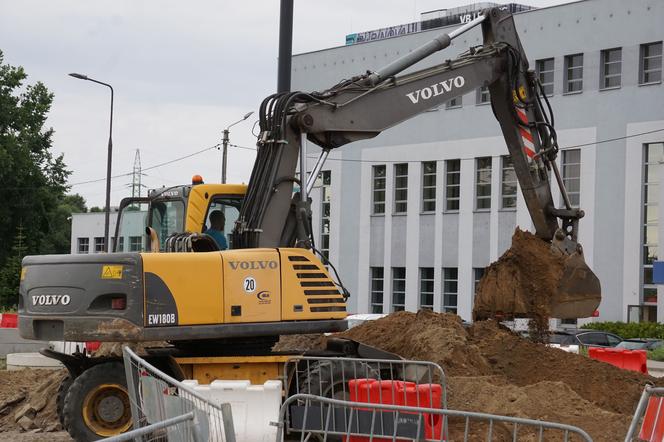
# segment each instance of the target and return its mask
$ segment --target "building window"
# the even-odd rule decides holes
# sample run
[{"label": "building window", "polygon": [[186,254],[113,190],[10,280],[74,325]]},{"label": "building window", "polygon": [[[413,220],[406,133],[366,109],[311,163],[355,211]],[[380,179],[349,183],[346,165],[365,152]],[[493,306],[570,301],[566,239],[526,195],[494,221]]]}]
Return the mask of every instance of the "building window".
[{"label": "building window", "polygon": [[124,236],[123,238],[122,236],[117,239],[118,241],[116,244],[115,252],[123,252],[124,250]]},{"label": "building window", "polygon": [[554,58],[547,58],[547,59],[536,60],[536,73],[541,85],[544,92],[547,96],[552,96],[554,91]]},{"label": "building window", "polygon": [[321,253],[325,258],[329,260],[330,229],[331,191],[331,171],[321,171],[322,184],[321,215],[321,232],[320,237],[321,241],[320,248]]},{"label": "building window", "polygon": [[662,78],[662,41],[653,43],[645,44],[640,45],[640,61],[639,84],[660,83]]},{"label": "building window", "polygon": [[373,198],[373,214],[385,214],[385,200],[386,178],[386,166],[384,165],[373,166],[372,184],[373,188],[372,192]]},{"label": "building window", "polygon": [[406,275],[406,271],[405,267],[392,267],[392,312],[401,311],[405,310],[405,297]]},{"label": "building window", "polygon": [[407,211],[408,183],[408,163],[394,164],[395,181],[394,188],[394,213],[404,213]]},{"label": "building window", "polygon": [[142,236],[130,236],[129,239],[129,251],[131,252],[142,251]]},{"label": "building window", "polygon": [[446,109],[450,109],[463,107],[462,106],[462,96],[458,96],[453,98],[446,103]]},{"label": "building window", "polygon": [[621,75],[622,53],[622,49],[620,48],[601,50],[600,86],[600,89],[617,88],[621,86]]},{"label": "building window", "polygon": [[383,267],[370,267],[371,277],[371,292],[370,307],[371,313],[383,313],[383,298],[384,276],[384,271]]},{"label": "building window", "polygon": [[517,180],[511,156],[503,156],[501,159],[502,163],[501,186],[501,198],[502,202],[500,206],[504,209],[511,208],[516,208],[517,190]]},{"label": "building window", "polygon": [[482,267],[478,268],[473,268],[473,295],[476,293],[479,282],[484,275],[485,271],[485,267]]},{"label": "building window", "polygon": [[443,268],[443,311],[457,314],[458,279],[458,268]]},{"label": "building window", "polygon": [[489,157],[476,158],[476,210],[486,210],[491,208],[491,175],[492,157]]},{"label": "building window", "polygon": [[476,103],[479,104],[486,104],[490,102],[490,94],[488,86],[483,86],[478,89],[477,90],[477,94]]},{"label": "building window", "polygon": [[643,252],[641,265],[642,275],[642,303],[657,304],[657,287],[653,282],[653,264],[658,258],[658,209],[659,187],[658,179],[660,163],[664,161],[664,143],[651,143],[644,146],[643,188],[642,245]]},{"label": "building window", "polygon": [[89,253],[89,238],[85,238],[79,237],[77,240],[77,246],[78,244],[77,250],[79,254],[85,254]]},{"label": "building window", "polygon": [[433,310],[434,290],[434,268],[420,268],[420,299],[419,308],[424,309]]},{"label": "building window", "polygon": [[94,252],[97,253],[105,252],[105,238],[103,237],[95,237],[94,240]]},{"label": "building window", "polygon": [[437,163],[434,161],[422,163],[422,212],[431,212],[435,211],[436,203],[436,181]]},{"label": "building window", "polygon": [[[579,207],[580,203],[580,171],[581,149],[569,149],[562,151],[562,157],[561,161],[563,182],[570,200],[572,207]],[[563,200],[560,204],[564,204]]]},{"label": "building window", "polygon": [[445,175],[445,211],[459,211],[460,195],[460,160],[456,160],[447,160],[445,163],[446,168]]},{"label": "building window", "polygon": [[565,56],[565,68],[564,93],[570,93],[581,92],[583,88],[583,54],[576,54]]}]

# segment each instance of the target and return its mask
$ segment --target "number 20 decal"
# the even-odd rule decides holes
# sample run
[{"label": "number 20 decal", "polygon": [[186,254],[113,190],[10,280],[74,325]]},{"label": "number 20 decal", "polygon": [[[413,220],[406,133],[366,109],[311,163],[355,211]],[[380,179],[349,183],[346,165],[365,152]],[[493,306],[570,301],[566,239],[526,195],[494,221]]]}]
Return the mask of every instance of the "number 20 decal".
[{"label": "number 20 decal", "polygon": [[246,277],[244,280],[243,285],[244,291],[247,293],[251,293],[255,291],[256,289],[256,280],[252,277]]}]

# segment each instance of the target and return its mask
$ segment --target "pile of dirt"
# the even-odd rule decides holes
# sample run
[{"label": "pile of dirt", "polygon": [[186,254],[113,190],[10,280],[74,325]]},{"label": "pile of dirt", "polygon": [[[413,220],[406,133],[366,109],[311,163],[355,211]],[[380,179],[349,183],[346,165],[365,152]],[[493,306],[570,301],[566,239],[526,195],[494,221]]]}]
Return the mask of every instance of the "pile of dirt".
[{"label": "pile of dirt", "polygon": [[503,312],[531,317],[541,326],[535,330],[548,326],[549,308],[551,299],[558,291],[560,280],[563,274],[565,259],[563,255],[552,250],[550,243],[540,239],[531,233],[517,228],[513,234],[511,247],[496,261],[487,268],[477,287],[473,313],[474,319],[486,319]]},{"label": "pile of dirt", "polygon": [[317,349],[321,349],[325,347],[325,336],[322,334],[302,334],[300,335],[284,335],[280,336],[279,341],[273,346],[272,350],[273,352],[294,353],[303,353],[310,350]]},{"label": "pile of dirt", "polygon": [[457,315],[447,314],[438,314],[423,310],[416,314],[408,312],[398,312],[375,321],[368,321],[356,327],[350,329],[339,335],[397,354],[406,359],[427,360],[437,363],[443,367],[447,375],[479,376],[491,374],[491,368],[485,359],[481,357],[479,348],[470,342],[468,333],[464,329],[461,319]]},{"label": "pile of dirt", "polygon": [[[560,422],[578,426],[589,432],[596,441],[612,441],[624,436],[644,385],[649,382],[657,384],[657,379],[639,373],[623,370],[605,363],[529,341],[515,334],[493,321],[476,322],[470,327],[464,327],[456,315],[420,311],[416,313],[398,312],[376,321],[369,321],[340,335],[401,355],[403,358],[438,362],[446,372],[449,391],[448,404],[450,408]],[[452,422],[452,430],[458,426]]]},{"label": "pile of dirt", "polygon": [[29,432],[40,429],[45,432],[51,432],[61,430],[56,410],[56,400],[57,392],[61,382],[67,374],[65,370],[48,370],[27,369],[14,371],[0,371],[0,432],[16,430]]}]

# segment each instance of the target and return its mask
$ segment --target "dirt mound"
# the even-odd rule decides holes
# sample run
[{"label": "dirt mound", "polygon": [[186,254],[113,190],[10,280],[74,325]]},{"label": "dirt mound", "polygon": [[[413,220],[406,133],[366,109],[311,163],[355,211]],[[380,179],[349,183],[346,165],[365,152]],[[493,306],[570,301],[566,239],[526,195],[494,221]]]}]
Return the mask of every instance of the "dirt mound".
[{"label": "dirt mound", "polygon": [[[401,355],[403,358],[433,361],[442,365],[448,378],[450,408],[553,421],[576,425],[589,432],[596,441],[609,441],[624,436],[644,385],[648,382],[658,383],[656,379],[639,373],[622,370],[604,363],[528,341],[492,321],[477,322],[466,329],[456,315],[420,311],[416,313],[398,312],[376,321],[369,321],[340,335]],[[463,431],[463,423],[451,421],[450,429]],[[482,426],[472,430],[482,436]],[[503,427],[500,434],[508,429]]]},{"label": "dirt mound", "polygon": [[56,398],[58,389],[62,380],[66,375],[66,370],[43,370],[28,369],[13,371],[0,370],[0,432],[15,430],[27,431],[38,428],[47,431],[56,431],[61,430],[56,411]]},{"label": "dirt mound", "polygon": [[455,315],[434,313],[427,310],[422,310],[416,314],[408,312],[398,312],[374,321],[368,321],[339,335],[400,355],[406,359],[427,360],[437,363],[443,367],[447,375],[486,375],[491,373],[490,366],[481,356],[478,348],[468,340],[469,336],[465,330],[459,317]]},{"label": "dirt mound", "polygon": [[302,353],[314,349],[321,349],[325,347],[325,336],[322,334],[304,334],[300,335],[284,335],[280,336],[279,341],[273,346],[272,351],[275,352],[285,352]]},{"label": "dirt mound", "polygon": [[563,256],[552,251],[551,244],[538,238],[530,232],[522,231],[517,227],[513,235],[511,247],[496,261],[487,268],[477,287],[473,314],[474,318],[481,319],[492,317],[497,313],[518,314],[534,318],[544,324],[549,315],[550,298],[557,293],[560,279],[563,274],[565,260]]}]

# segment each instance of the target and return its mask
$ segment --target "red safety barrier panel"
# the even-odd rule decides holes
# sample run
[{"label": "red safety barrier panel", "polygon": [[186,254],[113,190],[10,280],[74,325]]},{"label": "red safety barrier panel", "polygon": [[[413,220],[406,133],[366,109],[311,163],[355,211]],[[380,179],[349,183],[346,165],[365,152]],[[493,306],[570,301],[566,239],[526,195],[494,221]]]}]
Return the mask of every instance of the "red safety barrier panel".
[{"label": "red safety barrier panel", "polygon": [[96,351],[100,348],[101,342],[99,341],[87,341],[89,342],[85,342],[85,348],[88,354],[89,353]]},{"label": "red safety barrier panel", "polygon": [[647,355],[645,350],[634,350],[607,348],[590,347],[588,350],[590,358],[605,362],[620,368],[628,370],[635,371],[647,374]]},{"label": "red safety barrier panel", "polygon": [[[385,380],[381,381],[372,379],[354,379],[349,381],[350,401],[357,402],[386,404],[430,408],[441,408],[442,388],[439,384],[418,384],[411,382]],[[425,438],[430,439],[441,439],[443,416],[437,415],[424,414]],[[347,441],[352,442],[359,442],[370,441],[368,437],[351,436]],[[391,437],[386,438],[372,437],[375,442],[392,441]]]},{"label": "red safety barrier panel", "polygon": [[664,438],[664,398],[650,397],[643,420],[641,429],[639,435],[640,440],[652,442],[661,442]]},{"label": "red safety barrier panel", "polygon": [[0,321],[0,328],[17,328],[18,318],[18,314],[4,313],[0,315],[1,316]]}]

